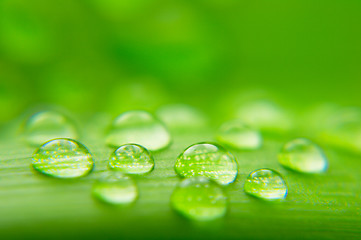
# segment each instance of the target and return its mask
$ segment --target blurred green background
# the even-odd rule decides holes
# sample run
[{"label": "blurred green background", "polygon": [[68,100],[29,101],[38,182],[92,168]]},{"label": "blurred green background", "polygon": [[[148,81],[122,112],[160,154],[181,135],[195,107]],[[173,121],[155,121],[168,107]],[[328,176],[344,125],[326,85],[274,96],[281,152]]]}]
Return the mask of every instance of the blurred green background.
[{"label": "blurred green background", "polygon": [[330,101],[350,105],[360,105],[361,67],[361,0],[319,0],[275,1],[213,0],[179,1],[145,0],[36,0],[32,1],[18,0],[0,0],[0,122],[5,123],[13,119],[30,107],[41,104],[53,104],[62,106],[78,114],[85,114],[106,111],[116,115],[125,110],[138,108],[152,111],[166,103],[186,102],[211,112],[233,102],[233,97],[248,89],[263,90],[293,106],[303,106],[317,102]]},{"label": "blurred green background", "polygon": [[[90,196],[91,183],[106,169],[111,150],[103,145],[103,127],[109,119],[129,109],[144,109],[153,112],[163,105],[174,103],[186,103],[201,109],[217,124],[236,115],[239,104],[256,98],[271,99],[290,111],[298,131],[291,137],[312,135],[327,124],[317,120],[326,117],[333,105],[317,105],[323,103],[334,103],[344,106],[361,106],[361,0],[251,0],[167,0],[0,0],[0,127],[8,131],[1,132],[0,161],[0,227],[6,239],[42,236],[44,240],[56,232],[60,239],[84,236],[91,238],[116,238],[120,236],[158,239],[165,238],[185,239],[216,238],[292,238],[299,236],[310,239],[351,238],[360,237],[361,195],[360,187],[361,113],[359,109],[342,114],[329,126],[343,126],[343,121],[351,121],[351,127],[342,128],[341,140],[333,139],[339,132],[329,134],[317,139],[329,157],[330,169],[325,175],[307,176],[284,170],[277,162],[277,151],[291,138],[286,134],[276,139],[265,137],[264,147],[254,152],[232,151],[239,161],[239,174],[235,183],[225,189],[230,199],[229,214],[218,222],[206,225],[186,221],[170,210],[169,197],[179,180],[173,169],[176,156],[186,147],[195,142],[214,140],[214,129],[194,129],[173,135],[174,143],[170,148],[155,154],[156,168],[148,177],[137,179],[141,196],[133,209],[119,210],[96,204]],[[13,142],[7,137],[14,135],[25,115],[44,105],[58,106],[76,115],[85,134],[81,140],[94,153],[96,164],[95,172],[78,181],[64,182],[46,178],[34,173],[29,166],[34,149],[17,140]],[[281,172],[289,186],[289,195],[283,204],[272,205],[257,201],[244,194],[243,183],[249,172],[261,167],[269,167]],[[274,119],[284,132],[294,123],[276,110]],[[331,138],[339,146],[346,145],[353,153],[339,151],[328,147]],[[307,109],[313,107],[308,118],[303,118]],[[254,116],[262,118],[262,114],[252,109]],[[99,112],[98,118],[87,118]],[[9,130],[7,124],[16,126]],[[355,118],[356,128],[352,125]]]}]

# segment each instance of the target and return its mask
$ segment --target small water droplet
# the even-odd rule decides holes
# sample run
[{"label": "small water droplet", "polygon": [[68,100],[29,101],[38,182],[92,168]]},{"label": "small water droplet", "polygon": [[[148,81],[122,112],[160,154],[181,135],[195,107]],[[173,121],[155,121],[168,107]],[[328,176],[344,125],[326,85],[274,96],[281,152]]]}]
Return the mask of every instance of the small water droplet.
[{"label": "small water droplet", "polygon": [[246,103],[239,108],[236,116],[248,125],[263,131],[272,132],[277,132],[281,133],[291,130],[293,124],[289,115],[286,111],[279,106],[273,102],[266,100],[259,100],[251,102]]},{"label": "small water droplet", "polygon": [[312,136],[319,137],[320,133],[320,132],[324,131],[325,128],[327,128],[328,123],[332,118],[339,108],[340,107],[335,104],[329,103],[320,103],[322,104],[317,104],[313,105],[310,107],[308,107],[301,117],[298,118],[298,124],[301,129],[299,130],[306,133]]},{"label": "small water droplet", "polygon": [[216,137],[218,141],[224,144],[233,148],[240,149],[250,150],[259,148],[262,144],[262,136],[258,131],[247,126],[240,120],[233,120],[223,123],[220,128]]},{"label": "small water droplet", "polygon": [[32,164],[33,168],[43,174],[54,177],[59,178],[72,178],[81,177],[87,175],[93,168],[94,164],[92,156],[86,147],[80,143],[74,140],[68,139],[54,139],[46,143],[36,150],[32,158]]},{"label": "small water droplet", "polygon": [[138,195],[138,190],[136,185],[134,181],[129,177],[120,172],[112,172],[107,174],[94,183],[92,190],[93,196],[100,201],[108,204],[121,205],[127,205],[133,203],[137,199]]},{"label": "small water droplet", "polygon": [[225,185],[233,182],[237,175],[237,164],[234,157],[226,150],[222,147],[218,145],[209,143],[198,143],[190,146],[182,153],[178,156],[175,166],[175,170],[177,174],[183,177],[205,176],[210,178],[221,185]]},{"label": "small water droplet", "polygon": [[157,115],[170,129],[174,129],[178,130],[203,128],[207,125],[207,120],[203,113],[199,111],[191,106],[184,104],[171,104],[162,107],[157,110]]},{"label": "small water droplet", "polygon": [[106,140],[108,145],[118,147],[125,144],[134,143],[139,144],[143,146],[152,151],[160,150],[166,147],[170,144],[171,140],[170,134],[164,125],[152,115],[145,111],[129,111],[124,113],[117,117],[113,123],[112,128],[109,133]]},{"label": "small water droplet", "polygon": [[171,203],[173,208],[178,212],[189,219],[201,221],[207,221],[212,220],[223,217],[226,213],[227,209],[227,201],[226,196],[223,192],[222,188],[215,183],[204,177],[196,177],[192,178],[184,179],[174,191],[171,197]]},{"label": "small water droplet", "polygon": [[325,142],[334,146],[340,147],[357,153],[361,153],[361,109],[357,107],[340,107],[333,112],[333,113],[328,115],[322,123],[323,127],[320,132],[320,140]]},{"label": "small water droplet", "polygon": [[285,167],[299,172],[310,173],[317,173],[326,171],[328,166],[328,162],[326,157],[320,147],[315,144],[309,140],[304,138],[300,138],[289,142],[284,146],[278,156],[279,162]]},{"label": "small water droplet", "polygon": [[30,117],[26,123],[24,127],[24,137],[27,143],[38,146],[50,140],[57,138],[67,138],[76,139],[78,136],[78,132],[73,122],[63,114],[53,111],[43,111],[35,114]]},{"label": "small water droplet", "polygon": [[142,146],[135,144],[127,144],[120,147],[112,154],[110,158],[109,167],[114,170],[118,170],[128,174],[142,174],[147,173],[152,171],[154,167],[154,160],[152,156],[148,150]]},{"label": "small water droplet", "polygon": [[244,187],[244,191],[249,194],[256,197],[266,200],[273,200],[284,199],[287,194],[287,187],[281,175],[277,172],[273,170],[269,169],[260,169],[251,173],[248,177],[245,183]]}]

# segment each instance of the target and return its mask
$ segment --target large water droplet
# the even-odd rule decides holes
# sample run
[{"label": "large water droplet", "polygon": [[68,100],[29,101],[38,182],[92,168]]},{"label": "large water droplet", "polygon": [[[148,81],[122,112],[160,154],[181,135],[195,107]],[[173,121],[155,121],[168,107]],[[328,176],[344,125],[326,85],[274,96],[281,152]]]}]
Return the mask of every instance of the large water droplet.
[{"label": "large water droplet", "polygon": [[258,131],[247,126],[240,120],[231,120],[222,124],[218,132],[216,137],[218,141],[224,144],[233,148],[240,149],[250,150],[259,148],[262,144],[262,136]]},{"label": "large water droplet", "polygon": [[57,138],[67,138],[76,139],[78,136],[78,132],[73,122],[63,114],[53,111],[43,111],[35,114],[29,118],[25,125],[24,130],[24,138],[29,144],[38,146],[50,140]]},{"label": "large water droplet", "polygon": [[300,138],[289,142],[284,146],[278,156],[279,162],[285,167],[299,172],[310,173],[317,173],[326,171],[328,166],[328,162],[326,157],[320,147],[315,144],[309,140],[304,138]]},{"label": "large water droplet", "polygon": [[260,169],[251,173],[248,177],[245,183],[244,187],[244,191],[249,194],[256,197],[267,200],[273,200],[284,199],[287,194],[287,187],[281,175],[277,172],[273,170],[269,169]]},{"label": "large water droplet", "polygon": [[145,111],[129,111],[122,114],[116,118],[106,140],[108,145],[118,147],[125,144],[134,143],[139,144],[143,146],[152,151],[160,150],[166,147],[170,144],[171,140],[170,134],[164,125],[152,115]]},{"label": "large water droplet", "polygon": [[157,112],[157,116],[171,129],[181,130],[190,129],[204,128],[207,124],[207,120],[205,116],[199,111],[191,106],[184,104],[173,104],[160,107]]},{"label": "large water droplet", "polygon": [[215,183],[204,177],[196,177],[194,178],[189,178],[182,181],[179,185],[174,191],[171,197],[171,203],[173,208],[181,214],[189,219],[202,221],[213,220],[224,216],[227,210],[227,202],[226,197],[221,188]]},{"label": "large water droplet", "polygon": [[110,158],[109,167],[114,170],[118,170],[128,174],[142,174],[147,173],[153,170],[154,166],[154,160],[152,156],[149,151],[145,148],[139,145],[135,144],[128,144],[120,147],[112,154]]},{"label": "large water droplet", "polygon": [[200,143],[192,145],[186,149],[183,153],[179,155],[175,165],[175,170],[177,174],[183,177],[187,177],[202,176],[208,177],[220,184],[225,185],[233,182],[237,175],[237,164],[234,157],[227,151],[222,147],[218,145],[209,143]]},{"label": "large water droplet", "polygon": [[80,143],[74,140],[68,139],[56,139],[48,142],[43,145],[34,152],[32,159],[32,164],[33,168],[43,174],[54,177],[59,178],[74,178],[84,176],[88,174],[93,168],[94,164],[92,156],[86,147]]},{"label": "large water droplet", "polygon": [[93,196],[97,199],[105,203],[117,205],[127,205],[133,203],[137,199],[138,195],[138,190],[136,185],[134,181],[130,177],[123,174],[119,172],[112,172],[107,174],[94,183],[92,190]]}]

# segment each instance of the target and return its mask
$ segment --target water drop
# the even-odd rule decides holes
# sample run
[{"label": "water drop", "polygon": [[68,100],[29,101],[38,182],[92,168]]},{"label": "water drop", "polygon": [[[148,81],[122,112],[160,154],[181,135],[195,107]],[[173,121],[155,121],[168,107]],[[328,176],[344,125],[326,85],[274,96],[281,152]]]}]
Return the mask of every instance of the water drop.
[{"label": "water drop", "polygon": [[234,120],[223,123],[221,126],[216,137],[218,141],[224,144],[233,148],[240,149],[250,150],[259,148],[262,144],[262,136],[258,131],[247,126],[240,120]]},{"label": "water drop", "polygon": [[171,197],[171,203],[173,208],[178,212],[184,216],[188,218],[193,220],[204,221],[213,220],[224,216],[227,210],[227,201],[226,197],[221,188],[215,183],[204,177],[196,177],[184,179],[174,191]]},{"label": "water drop", "polygon": [[300,138],[289,142],[284,146],[278,156],[279,162],[285,167],[299,172],[310,173],[317,173],[326,171],[328,166],[328,162],[326,157],[320,147],[315,144],[309,140],[304,138]]},{"label": "water drop", "polygon": [[32,164],[33,168],[43,174],[54,177],[59,178],[72,178],[81,177],[87,175],[93,168],[94,164],[92,156],[86,147],[80,143],[74,140],[68,139],[54,139],[46,143],[36,150],[32,158]]},{"label": "water drop", "polygon": [[301,130],[299,130],[307,134],[315,137],[319,137],[321,131],[322,132],[328,128],[329,123],[330,119],[333,119],[333,117],[339,108],[340,107],[335,104],[329,103],[320,103],[322,104],[317,104],[313,105],[307,109],[304,113],[302,117],[298,118],[298,123]]},{"label": "water drop", "polygon": [[118,170],[128,174],[142,174],[147,173],[152,171],[154,167],[154,160],[152,156],[148,150],[142,146],[135,144],[127,144],[120,147],[112,154],[110,158],[109,167],[114,170]]},{"label": "water drop", "polygon": [[182,153],[178,156],[175,166],[175,170],[177,174],[183,177],[205,176],[210,178],[219,184],[224,185],[228,184],[233,182],[237,176],[237,164],[234,157],[227,151],[222,147],[218,145],[209,143],[198,143],[190,146]]},{"label": "water drop", "polygon": [[356,107],[340,107],[331,114],[329,114],[321,124],[323,124],[323,128],[319,128],[321,129],[319,136],[322,141],[335,146],[359,153],[361,152],[361,109]]},{"label": "water drop", "polygon": [[38,146],[50,140],[57,138],[67,138],[76,139],[78,136],[78,132],[73,122],[63,114],[53,111],[43,111],[35,114],[30,117],[26,123],[24,127],[24,135],[25,141],[31,145],[35,145]]},{"label": "water drop", "polygon": [[92,190],[93,196],[100,201],[110,204],[119,205],[127,205],[133,203],[137,199],[138,195],[138,190],[136,185],[134,181],[130,177],[125,175],[120,172],[112,172],[107,174],[94,183]]},{"label": "water drop", "polygon": [[203,113],[199,111],[191,106],[184,104],[171,104],[162,107],[157,110],[157,116],[171,129],[175,129],[179,130],[203,128],[207,125],[207,120]]},{"label": "water drop", "polygon": [[301,120],[302,122],[301,127],[303,127],[302,131],[303,133],[313,137],[324,143],[350,151],[357,153],[361,153],[361,108],[357,107],[344,107],[331,103],[323,103],[314,106],[309,109]]},{"label": "water drop", "polygon": [[248,177],[245,183],[244,187],[244,191],[249,194],[256,197],[266,200],[273,200],[284,199],[287,194],[287,187],[281,175],[277,172],[273,170],[269,169],[260,169],[251,173]]},{"label": "water drop", "polygon": [[239,108],[237,114],[237,118],[241,119],[245,123],[248,125],[261,130],[269,132],[277,132],[282,133],[288,131],[293,128],[291,119],[288,113],[275,103],[267,100],[259,100],[255,101],[246,103]]},{"label": "water drop", "polygon": [[170,134],[164,125],[152,115],[145,111],[129,111],[124,113],[117,117],[113,123],[112,128],[109,133],[106,140],[108,145],[118,147],[125,144],[134,143],[139,144],[143,146],[152,151],[160,150],[166,147],[170,144],[171,140]]}]

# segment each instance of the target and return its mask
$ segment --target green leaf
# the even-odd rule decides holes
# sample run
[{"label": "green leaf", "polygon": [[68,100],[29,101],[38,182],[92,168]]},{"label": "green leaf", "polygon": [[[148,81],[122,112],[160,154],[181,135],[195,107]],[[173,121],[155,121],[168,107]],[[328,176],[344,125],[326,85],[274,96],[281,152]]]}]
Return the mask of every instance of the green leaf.
[{"label": "green leaf", "polygon": [[[232,151],[238,162],[239,173],[235,182],[223,188],[228,196],[229,206],[226,216],[222,219],[205,223],[192,222],[175,213],[170,206],[170,196],[180,179],[176,174],[173,167],[179,153],[193,143],[213,140],[212,131],[196,132],[184,134],[175,134],[173,143],[170,148],[154,154],[155,160],[155,170],[148,175],[134,178],[139,189],[139,200],[130,207],[122,208],[113,207],[97,202],[91,195],[92,184],[107,168],[107,162],[113,150],[104,146],[100,137],[98,141],[83,139],[83,143],[88,146],[95,158],[96,167],[90,175],[76,180],[60,180],[40,175],[31,168],[31,156],[34,150],[19,142],[2,142],[0,150],[0,230],[3,239],[31,237],[41,239],[58,238],[131,239],[135,238],[154,239],[163,239],[256,238],[300,238],[317,239],[346,237],[351,238],[361,235],[360,178],[361,165],[358,156],[323,146],[329,161],[330,168],[326,173],[317,175],[301,174],[284,169],[277,161],[277,153],[287,139],[274,139],[267,137],[262,149],[254,151]],[[265,202],[245,194],[243,190],[243,185],[248,174],[257,168],[272,168],[283,175],[289,189],[288,195],[285,200],[277,203]]]}]

